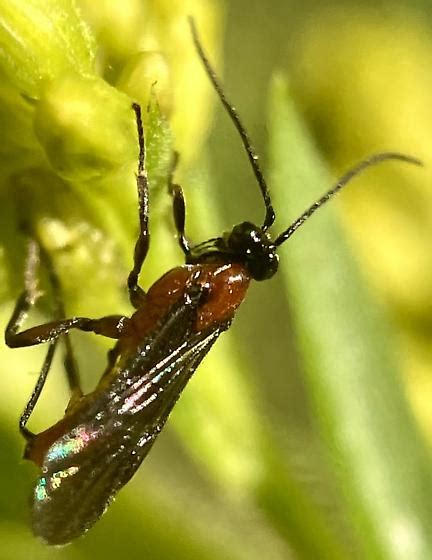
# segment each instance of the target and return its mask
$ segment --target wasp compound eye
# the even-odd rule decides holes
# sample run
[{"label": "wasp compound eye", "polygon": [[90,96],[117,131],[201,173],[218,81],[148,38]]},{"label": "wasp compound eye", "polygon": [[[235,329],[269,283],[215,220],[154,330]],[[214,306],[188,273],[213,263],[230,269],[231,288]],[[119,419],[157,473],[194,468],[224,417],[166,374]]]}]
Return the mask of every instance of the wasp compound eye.
[{"label": "wasp compound eye", "polygon": [[229,249],[239,260],[245,264],[253,279],[260,281],[270,278],[275,274],[278,268],[278,257],[276,253],[276,248],[269,235],[261,228],[249,222],[243,222],[233,228],[227,239],[227,245]]}]

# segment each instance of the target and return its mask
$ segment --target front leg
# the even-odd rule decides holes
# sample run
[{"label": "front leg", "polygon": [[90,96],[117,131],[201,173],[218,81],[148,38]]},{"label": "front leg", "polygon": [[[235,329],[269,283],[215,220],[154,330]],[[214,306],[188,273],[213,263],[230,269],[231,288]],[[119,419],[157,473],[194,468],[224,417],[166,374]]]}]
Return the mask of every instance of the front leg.
[{"label": "front leg", "polygon": [[187,239],[185,233],[185,229],[186,209],[184,195],[181,186],[174,182],[174,175],[178,162],[179,156],[177,152],[174,152],[172,158],[171,167],[168,180],[168,189],[173,201],[173,215],[179,244],[186,258],[189,256],[191,250],[189,241]]},{"label": "front leg", "polygon": [[135,112],[139,144],[139,154],[138,167],[136,179],[138,202],[139,233],[135,244],[133,266],[128,276],[127,282],[128,286],[130,303],[136,308],[142,306],[145,300],[145,292],[138,286],[138,278],[143,264],[148,252],[150,239],[148,224],[149,203],[148,182],[148,178],[145,163],[146,152],[145,147],[145,141],[140,106],[135,103],[131,106]]}]

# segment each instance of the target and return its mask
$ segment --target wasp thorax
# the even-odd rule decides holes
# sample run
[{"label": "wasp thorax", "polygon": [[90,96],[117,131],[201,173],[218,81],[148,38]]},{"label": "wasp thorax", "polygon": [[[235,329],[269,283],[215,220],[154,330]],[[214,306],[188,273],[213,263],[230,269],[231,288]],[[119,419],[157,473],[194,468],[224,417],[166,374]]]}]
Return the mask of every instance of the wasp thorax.
[{"label": "wasp thorax", "polygon": [[279,259],[276,253],[276,247],[273,242],[268,233],[264,231],[260,228],[249,222],[244,222],[232,228],[233,229],[226,239],[226,243],[229,249],[244,262],[253,278],[258,281],[267,279],[273,276],[277,271]]}]

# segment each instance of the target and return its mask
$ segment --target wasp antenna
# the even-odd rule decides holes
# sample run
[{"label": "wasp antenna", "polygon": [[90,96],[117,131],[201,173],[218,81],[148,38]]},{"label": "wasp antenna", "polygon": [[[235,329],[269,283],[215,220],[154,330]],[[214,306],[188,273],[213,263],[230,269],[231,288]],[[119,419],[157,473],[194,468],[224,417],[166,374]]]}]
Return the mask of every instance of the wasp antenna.
[{"label": "wasp antenna", "polygon": [[252,145],[247,132],[241,121],[236,109],[228,100],[225,95],[222,85],[213,68],[204,50],[200,39],[198,33],[194,18],[189,16],[189,22],[195,47],[210,80],[223,105],[234,124],[240,136],[259,186],[266,209],[266,213],[262,229],[265,231],[274,223],[275,215],[270,196],[269,190],[259,164],[259,159]]},{"label": "wasp antenna", "polygon": [[361,173],[366,169],[372,166],[379,164],[384,161],[393,160],[397,160],[416,165],[422,166],[423,164],[420,160],[414,157],[400,153],[394,152],[385,152],[373,155],[365,159],[349,170],[346,174],[342,176],[336,184],[298,217],[289,227],[276,238],[275,245],[279,246],[292,236],[294,232],[308,220],[316,211],[333,197],[337,193],[341,190],[355,177]]}]

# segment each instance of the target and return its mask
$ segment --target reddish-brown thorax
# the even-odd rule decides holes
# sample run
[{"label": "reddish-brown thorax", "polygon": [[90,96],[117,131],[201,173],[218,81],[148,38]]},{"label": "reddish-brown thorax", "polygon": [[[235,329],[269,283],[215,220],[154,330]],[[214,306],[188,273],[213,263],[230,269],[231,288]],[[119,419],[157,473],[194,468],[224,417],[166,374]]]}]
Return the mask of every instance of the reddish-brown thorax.
[{"label": "reddish-brown thorax", "polygon": [[236,309],[244,299],[251,278],[242,264],[232,263],[230,264],[208,264],[186,265],[172,269],[153,284],[147,293],[145,303],[133,314],[122,335],[123,340],[127,338],[131,344],[133,338],[137,342],[141,341],[146,334],[152,330],[157,323],[182,296],[191,285],[200,285],[207,288],[205,302],[198,309],[195,330],[197,332],[211,326],[216,323],[221,323],[232,318]]},{"label": "reddish-brown thorax", "polygon": [[[120,354],[132,351],[141,344],[145,336],[151,331],[170,309],[185,293],[192,285],[200,285],[206,288],[206,299],[198,309],[195,330],[197,332],[215,324],[221,324],[233,317],[235,311],[244,299],[250,280],[247,270],[243,265],[235,263],[230,264],[209,264],[187,265],[175,268],[168,272],[152,285],[145,298],[144,303],[126,322],[119,339],[117,348]],[[42,466],[46,453],[52,444],[75,426],[74,412],[78,412],[84,401],[80,401],[62,419],[53,426],[38,434],[28,443],[24,456],[38,465]],[[87,394],[83,400],[91,399],[91,394]]]}]

